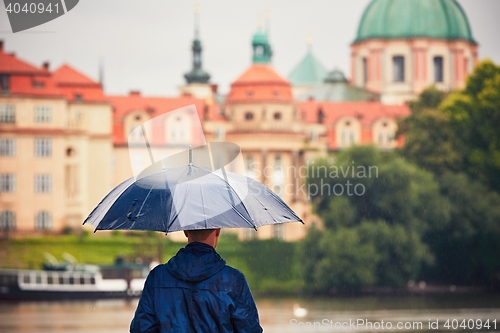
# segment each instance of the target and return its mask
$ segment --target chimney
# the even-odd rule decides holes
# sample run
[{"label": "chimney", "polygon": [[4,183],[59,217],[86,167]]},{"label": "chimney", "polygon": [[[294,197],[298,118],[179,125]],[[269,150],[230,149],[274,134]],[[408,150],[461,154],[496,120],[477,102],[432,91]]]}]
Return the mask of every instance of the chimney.
[{"label": "chimney", "polygon": [[218,89],[218,85],[216,84],[211,84],[211,89],[212,93],[217,93]]},{"label": "chimney", "polygon": [[4,41],[2,40],[0,40],[0,52],[3,52]]},{"label": "chimney", "polygon": [[141,94],[139,90],[132,90],[129,92],[129,96],[140,96]]},{"label": "chimney", "polygon": [[43,68],[47,71],[49,71],[49,69],[50,63],[48,62],[44,62],[43,64]]}]

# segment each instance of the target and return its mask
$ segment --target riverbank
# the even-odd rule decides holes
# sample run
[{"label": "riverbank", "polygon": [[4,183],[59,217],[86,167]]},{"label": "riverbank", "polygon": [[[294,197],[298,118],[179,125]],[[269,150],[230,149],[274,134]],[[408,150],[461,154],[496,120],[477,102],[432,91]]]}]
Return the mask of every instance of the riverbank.
[{"label": "riverbank", "polygon": [[[161,234],[148,232],[116,233],[108,235],[95,235],[91,234],[29,237],[17,239],[0,240],[0,268],[31,269],[41,269],[45,260],[44,253],[50,253],[61,261],[64,253],[69,253],[81,263],[101,265],[112,265],[118,257],[128,262],[145,263],[155,260],[166,262],[186,244],[173,242]],[[305,286],[300,273],[300,262],[297,257],[299,243],[289,243],[276,240],[265,240],[239,241],[233,234],[224,234],[220,239],[217,250],[229,265],[243,271],[255,295],[267,297],[307,296]],[[357,290],[341,290],[333,289],[326,293],[308,295],[324,297],[401,296],[470,294],[483,294],[495,291],[489,288],[451,285],[429,285],[421,280],[402,288],[388,287],[363,287]]]}]

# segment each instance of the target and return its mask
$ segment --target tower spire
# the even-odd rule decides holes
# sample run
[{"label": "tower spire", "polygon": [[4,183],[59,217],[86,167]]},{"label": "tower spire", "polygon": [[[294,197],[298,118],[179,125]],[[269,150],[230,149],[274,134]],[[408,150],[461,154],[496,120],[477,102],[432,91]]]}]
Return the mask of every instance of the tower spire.
[{"label": "tower spire", "polygon": [[104,90],[104,67],[103,58],[102,54],[99,58],[99,83],[100,83],[103,90]]},{"label": "tower spire", "polygon": [[310,27],[307,31],[306,42],[308,52],[311,52],[312,50],[313,41],[314,41],[311,35],[311,31]]},{"label": "tower spire", "polygon": [[199,35],[200,15],[200,6],[198,2],[196,2],[194,6],[193,13],[194,11],[194,23],[195,35],[195,39],[199,39]]},{"label": "tower spire", "polygon": [[270,25],[271,13],[270,8],[268,3],[266,6],[266,8],[264,14],[264,28],[265,32],[269,35],[270,31]]},{"label": "tower spire", "polygon": [[208,83],[210,76],[207,72],[203,71],[202,66],[202,45],[199,36],[199,19],[200,7],[198,3],[195,3],[194,10],[194,27],[195,29],[194,34],[194,38],[191,49],[192,51],[192,67],[191,71],[185,74],[184,76],[188,84],[193,83]]}]

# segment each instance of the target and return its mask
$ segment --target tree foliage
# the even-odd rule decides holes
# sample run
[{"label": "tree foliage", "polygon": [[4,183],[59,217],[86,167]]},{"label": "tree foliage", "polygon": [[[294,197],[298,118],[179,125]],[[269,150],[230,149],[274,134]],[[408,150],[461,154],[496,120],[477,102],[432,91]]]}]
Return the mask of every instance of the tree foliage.
[{"label": "tree foliage", "polygon": [[465,170],[471,178],[478,180],[495,191],[500,192],[500,66],[496,66],[493,62],[486,60],[478,65],[467,81],[467,85],[464,90],[453,93],[442,103],[441,108],[450,118],[450,125],[460,143],[464,156]]},{"label": "tree foliage", "polygon": [[[439,225],[448,220],[448,214],[442,207],[447,205],[447,201],[440,196],[439,187],[431,174],[409,163],[394,153],[379,152],[374,147],[354,147],[338,154],[334,163],[323,160],[311,166],[315,171],[309,170],[309,182],[324,190],[313,198],[318,214],[324,219],[325,231],[312,230],[303,242],[303,252],[307,253],[308,263],[303,266],[304,283],[315,291],[329,291],[333,289],[354,290],[370,286],[404,286],[408,280],[415,279],[424,263],[430,264],[432,258],[421,238],[424,233],[429,230],[429,225]],[[349,194],[345,191],[341,196],[324,192],[338,185],[346,186],[347,182],[364,187],[363,195]],[[372,174],[366,172],[372,167]]]}]

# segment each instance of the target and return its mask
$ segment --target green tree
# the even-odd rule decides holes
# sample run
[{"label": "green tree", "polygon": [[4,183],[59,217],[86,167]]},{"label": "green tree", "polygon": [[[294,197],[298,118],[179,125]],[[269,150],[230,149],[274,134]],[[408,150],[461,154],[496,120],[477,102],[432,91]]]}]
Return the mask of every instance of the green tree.
[{"label": "green tree", "polygon": [[314,261],[310,261],[309,266],[309,287],[314,291],[324,291],[328,292],[335,289],[348,290],[357,290],[362,287],[375,285],[377,281],[377,276],[376,272],[379,256],[372,242],[361,242],[361,237],[357,229],[351,228],[339,228],[335,232],[329,231],[324,231],[321,235],[318,243],[314,244],[312,248],[319,254]]},{"label": "green tree", "polygon": [[440,184],[442,195],[448,198],[448,209],[450,213],[450,222],[437,226],[433,226],[426,235],[425,240],[429,245],[436,257],[436,262],[433,269],[433,278],[443,282],[459,284],[481,284],[499,282],[497,276],[500,272],[500,215],[500,195],[490,190],[479,182],[470,180],[465,174],[446,173],[440,179]]},{"label": "green tree", "polygon": [[410,103],[410,107],[412,112],[410,116],[400,121],[399,128],[397,135],[405,135],[405,144],[400,153],[409,161],[426,170],[430,171],[435,174],[441,174],[449,170],[457,171],[462,169],[463,153],[461,150],[454,131],[451,125],[449,115],[441,111],[438,107],[444,99],[444,94],[434,87],[432,87],[423,91],[418,100]]},{"label": "green tree", "polygon": [[[401,225],[421,233],[425,231],[429,225],[438,225],[445,222],[448,218],[448,213],[444,208],[448,202],[439,194],[439,185],[434,179],[432,174],[415,166],[394,153],[376,151],[374,147],[365,146],[352,148],[339,153],[333,164],[323,160],[310,166],[309,176],[308,183],[312,189],[322,189],[311,194],[317,213],[325,222],[325,227],[332,228],[340,226],[357,226],[364,220],[383,220],[392,225]],[[355,195],[354,186],[358,186],[358,194],[363,191],[362,195]],[[349,195],[347,188],[350,184],[351,191]],[[345,191],[339,196],[341,187]]]},{"label": "green tree", "polygon": [[471,178],[479,180],[495,191],[500,192],[500,67],[489,60],[485,60],[478,65],[467,81],[467,85],[464,90],[451,94],[443,103],[441,107],[450,118],[451,127],[459,140],[464,153],[465,161],[465,170]]},{"label": "green tree", "polygon": [[[308,250],[308,263],[302,267],[306,285],[316,291],[330,291],[332,288],[354,290],[370,286],[403,286],[408,280],[417,278],[424,263],[428,265],[432,262],[432,256],[421,239],[426,232],[448,222],[449,214],[447,210],[448,202],[440,193],[438,184],[431,173],[421,169],[394,153],[381,152],[372,147],[365,146],[352,148],[339,153],[334,161],[320,160],[310,166],[308,183],[312,189],[319,189],[312,198],[317,212],[323,219],[325,230],[321,233],[315,229],[304,241]],[[351,186],[351,194],[346,190],[340,195],[332,190],[341,184],[345,189],[348,182]],[[360,195],[356,195],[352,188],[357,185],[362,186],[364,192]]]}]

